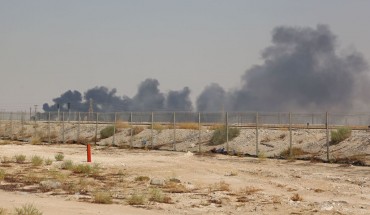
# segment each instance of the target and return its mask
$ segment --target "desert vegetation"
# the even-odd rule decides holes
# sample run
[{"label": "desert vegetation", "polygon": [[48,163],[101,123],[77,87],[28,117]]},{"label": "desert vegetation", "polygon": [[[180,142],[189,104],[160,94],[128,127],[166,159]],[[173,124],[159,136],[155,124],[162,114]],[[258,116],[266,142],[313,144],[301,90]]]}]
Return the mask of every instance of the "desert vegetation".
[{"label": "desert vegetation", "polygon": [[331,145],[334,145],[339,143],[345,140],[350,137],[351,137],[352,133],[352,129],[348,127],[341,127],[335,130],[331,131]]},{"label": "desert vegetation", "polygon": [[210,141],[211,145],[219,145],[225,143],[227,139],[227,135],[229,140],[229,141],[238,136],[239,136],[240,132],[240,129],[231,127],[228,128],[228,136],[227,134],[227,130],[226,126],[222,126],[215,129],[212,137]]}]

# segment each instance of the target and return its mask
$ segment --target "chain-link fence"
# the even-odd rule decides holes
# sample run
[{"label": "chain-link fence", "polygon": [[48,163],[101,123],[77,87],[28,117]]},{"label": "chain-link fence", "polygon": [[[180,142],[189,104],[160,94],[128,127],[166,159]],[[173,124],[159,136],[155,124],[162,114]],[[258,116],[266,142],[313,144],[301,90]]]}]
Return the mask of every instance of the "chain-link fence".
[{"label": "chain-link fence", "polygon": [[[109,113],[63,112],[28,113],[24,112],[0,112],[0,135],[2,139],[47,143],[92,143],[134,148],[144,147],[151,149],[203,152],[210,151],[240,155],[250,155],[262,157],[272,157],[291,156],[295,154],[305,154],[314,158],[330,159],[330,155],[338,151],[335,146],[330,145],[330,134],[332,130],[344,126],[356,130],[352,133],[360,138],[366,137],[370,122],[370,113],[297,113],[275,112],[268,113],[260,112],[216,112],[212,113],[184,112],[131,112]],[[222,128],[226,134],[226,140],[221,144],[215,144],[212,139],[216,130]],[[101,132],[109,127],[114,131],[110,137],[103,139]],[[236,128],[238,132],[236,137],[229,136]]]}]

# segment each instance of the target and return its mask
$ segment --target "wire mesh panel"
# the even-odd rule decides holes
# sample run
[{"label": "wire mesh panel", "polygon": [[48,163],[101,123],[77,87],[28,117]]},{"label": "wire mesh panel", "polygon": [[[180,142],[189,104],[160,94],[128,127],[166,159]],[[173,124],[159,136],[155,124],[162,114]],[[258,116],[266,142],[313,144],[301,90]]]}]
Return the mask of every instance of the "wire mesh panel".
[{"label": "wire mesh panel", "polygon": [[150,124],[152,119],[151,118],[152,114],[149,112],[133,112],[132,115],[132,123],[137,124]]}]

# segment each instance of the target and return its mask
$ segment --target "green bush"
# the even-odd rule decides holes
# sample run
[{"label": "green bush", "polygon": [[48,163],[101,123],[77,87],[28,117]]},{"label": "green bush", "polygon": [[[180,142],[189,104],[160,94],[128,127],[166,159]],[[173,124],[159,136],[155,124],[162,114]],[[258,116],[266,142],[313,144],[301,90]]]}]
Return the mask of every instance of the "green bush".
[{"label": "green bush", "polygon": [[39,156],[35,155],[33,157],[32,155],[31,161],[33,166],[40,166],[42,165],[44,161],[42,160],[44,159]]},{"label": "green bush", "polygon": [[350,137],[351,137],[352,132],[351,128],[347,127],[343,127],[339,128],[337,130],[331,131],[331,144],[337,144],[341,142]]},{"label": "green bush", "polygon": [[[216,128],[210,141],[211,145],[217,145],[225,143],[227,138],[226,135],[227,132],[226,127],[227,126],[224,126]],[[238,136],[239,136],[240,132],[240,129],[236,128],[231,128],[229,127],[228,137],[229,141]]]},{"label": "green bush", "polygon": [[103,139],[113,136],[114,132],[114,126],[108,126],[106,127],[100,131],[100,135],[101,139]]},{"label": "green bush", "polygon": [[55,156],[56,161],[62,161],[64,159],[64,155],[61,153],[57,153]]}]

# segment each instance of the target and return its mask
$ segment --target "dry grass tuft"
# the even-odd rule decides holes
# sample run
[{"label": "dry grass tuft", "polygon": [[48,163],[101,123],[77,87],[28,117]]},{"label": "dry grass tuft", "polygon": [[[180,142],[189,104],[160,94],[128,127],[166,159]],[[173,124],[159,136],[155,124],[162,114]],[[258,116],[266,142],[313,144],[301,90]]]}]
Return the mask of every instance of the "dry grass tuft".
[{"label": "dry grass tuft", "polygon": [[154,123],[153,125],[153,129],[159,132],[160,132],[165,129],[165,126],[161,125],[163,124],[158,123]]},{"label": "dry grass tuft", "polygon": [[147,176],[137,176],[137,178],[136,176],[134,180],[138,182],[146,182],[150,180],[151,179]]},{"label": "dry grass tuft", "polygon": [[144,195],[142,194],[135,193],[131,195],[129,199],[128,197],[128,201],[127,199],[129,205],[144,205],[146,203],[146,199]]},{"label": "dry grass tuft", "polygon": [[130,129],[132,129],[132,135],[136,135],[140,133],[144,130],[144,127],[140,126],[134,126]]},{"label": "dry grass tuft", "polygon": [[1,160],[1,163],[5,163],[4,164],[8,163],[12,163],[13,162],[12,158],[5,156],[3,156]]},{"label": "dry grass tuft", "polygon": [[0,215],[7,215],[8,213],[6,209],[4,208],[0,208]]},{"label": "dry grass tuft", "polygon": [[4,179],[6,175],[5,170],[1,169],[0,170],[0,181],[4,180]]},{"label": "dry grass tuft", "polygon": [[16,163],[24,163],[26,159],[26,156],[21,154],[22,155],[15,155],[15,159]]},{"label": "dry grass tuft", "polygon": [[111,194],[110,192],[100,191],[99,192],[95,192],[93,195],[93,201],[94,203],[105,204],[111,204],[113,203]]},{"label": "dry grass tuft", "polygon": [[40,145],[42,142],[42,138],[40,136],[36,135],[36,136],[31,137],[30,142],[29,140],[30,144],[35,145]]},{"label": "dry grass tuft", "polygon": [[64,155],[61,153],[57,153],[55,156],[55,160],[58,161],[62,161],[64,159]]},{"label": "dry grass tuft", "polygon": [[177,126],[179,129],[185,129],[198,130],[199,128],[199,127],[198,123],[193,123],[190,122],[186,123],[178,123]]},{"label": "dry grass tuft", "polygon": [[224,181],[221,181],[212,185],[210,185],[209,190],[210,191],[230,191],[230,184],[229,184]]},{"label": "dry grass tuft", "polygon": [[300,148],[296,147],[292,147],[292,156],[290,156],[290,152],[289,148],[286,149],[281,152],[280,155],[281,157],[286,159],[289,158],[291,159],[296,157],[297,156],[307,155],[311,153],[305,151]]},{"label": "dry grass tuft", "polygon": [[40,166],[42,165],[44,161],[40,156],[35,155],[31,157],[31,162],[33,166]]},{"label": "dry grass tuft", "polygon": [[116,129],[123,129],[131,127],[130,126],[128,122],[124,121],[118,120],[115,124]]},{"label": "dry grass tuft", "polygon": [[183,184],[171,181],[170,181],[164,185],[164,189],[166,192],[173,193],[185,193],[190,191],[183,185]]},{"label": "dry grass tuft", "polygon": [[150,189],[150,194],[149,201],[151,201],[161,203],[171,203],[171,199],[170,197],[163,194],[162,190],[158,189],[159,188],[155,188],[151,190]]},{"label": "dry grass tuft", "polygon": [[240,191],[242,192],[240,193],[247,195],[251,195],[260,191],[262,191],[262,189],[254,187],[246,187]]},{"label": "dry grass tuft", "polygon": [[43,213],[32,204],[25,204],[20,207],[17,207],[13,210],[15,210],[15,215],[42,215]]},{"label": "dry grass tuft", "polygon": [[214,124],[208,127],[210,128],[207,129],[212,130],[216,130],[221,128],[225,125],[221,124]]}]

